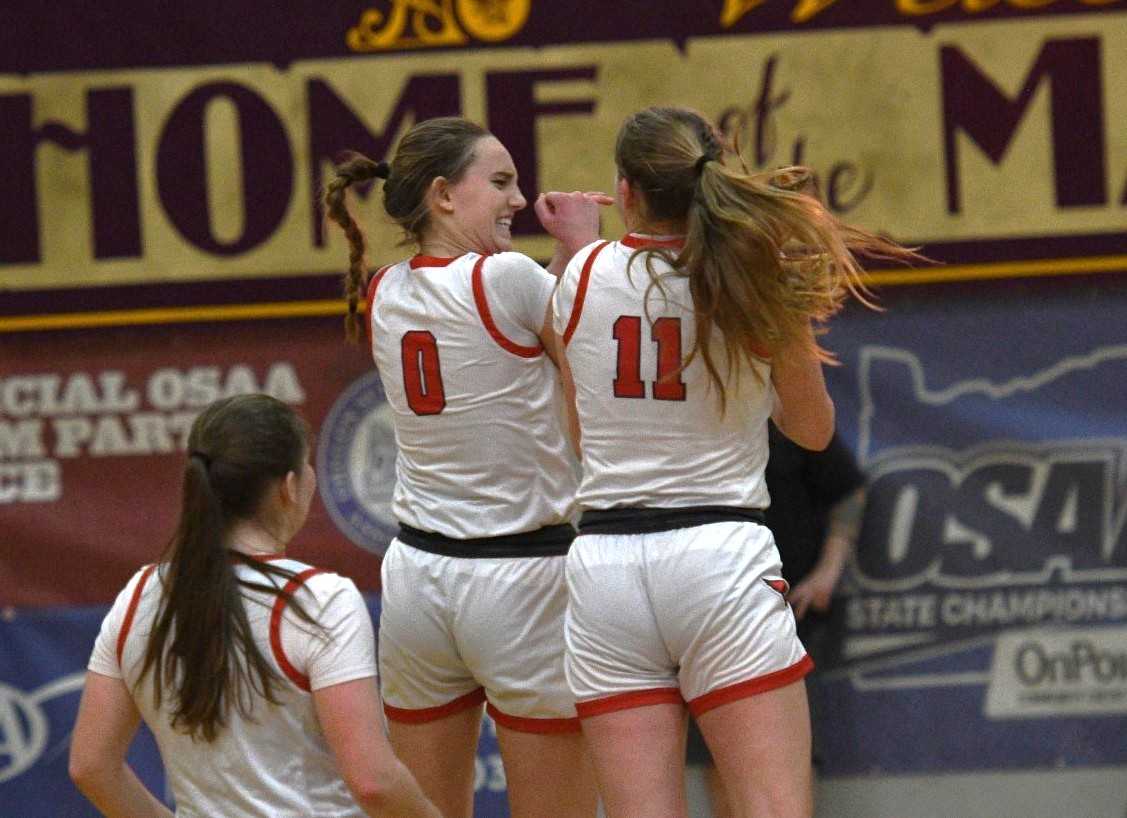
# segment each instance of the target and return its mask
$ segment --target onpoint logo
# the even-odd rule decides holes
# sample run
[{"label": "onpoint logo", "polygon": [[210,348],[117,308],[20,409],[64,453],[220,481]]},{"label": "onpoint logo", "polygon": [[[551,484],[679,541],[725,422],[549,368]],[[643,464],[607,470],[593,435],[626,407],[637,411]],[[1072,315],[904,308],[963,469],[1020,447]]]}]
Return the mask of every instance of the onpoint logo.
[{"label": "onpoint logo", "polygon": [[80,690],[86,677],[83,671],[57,679],[33,691],[27,692],[0,682],[0,783],[12,779],[28,770],[37,762],[46,748],[49,732],[48,720],[41,706],[55,697]]},{"label": "onpoint logo", "polygon": [[1127,712],[1127,628],[1098,627],[1072,630],[1034,630],[1006,634],[999,638],[987,693],[986,714],[992,718],[1019,718],[1033,716],[1122,714]]}]

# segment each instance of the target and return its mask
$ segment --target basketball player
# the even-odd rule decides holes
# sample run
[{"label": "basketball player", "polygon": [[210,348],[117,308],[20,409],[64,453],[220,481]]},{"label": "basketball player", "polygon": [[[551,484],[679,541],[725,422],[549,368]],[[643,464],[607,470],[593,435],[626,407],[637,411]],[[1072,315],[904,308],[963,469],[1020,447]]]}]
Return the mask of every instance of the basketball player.
[{"label": "basketball player", "polygon": [[[475,755],[483,702],[496,722],[513,818],[593,816],[597,807],[593,776],[563,672],[564,559],[575,532],[570,523],[576,482],[558,409],[561,398],[548,305],[556,278],[525,256],[510,251],[512,217],[526,205],[509,151],[483,128],[461,118],[439,118],[418,123],[402,139],[390,164],[356,157],[340,167],[326,194],[327,211],[351,240],[352,262],[346,286],[354,305],[366,270],[363,234],[344,206],[344,189],[354,182],[383,177],[383,206],[418,249],[417,255],[378,271],[368,284],[366,322],[374,357],[394,419],[399,453],[393,511],[401,525],[383,560],[379,658],[382,690],[393,746],[447,818],[467,818],[472,814]],[[559,242],[554,268],[598,235],[598,203],[608,196],[552,193],[537,200],[537,214]]]},{"label": "basketball player", "polygon": [[574,384],[582,439],[581,530],[568,556],[567,674],[592,752],[608,818],[676,818],[687,815],[683,789],[685,704],[707,739],[738,816],[809,816],[812,811],[809,717],[802,679],[813,666],[797,636],[777,550],[763,521],[768,416],[791,439],[810,450],[824,448],[833,432],[834,411],[820,369],[828,354],[817,345],[811,323],[825,321],[860,284],[854,250],[907,259],[913,253],[837,221],[814,197],[798,191],[805,178],[800,168],[759,176],[725,165],[725,149],[712,125],[693,111],[654,107],[630,116],[618,135],[616,198],[629,233],[619,241],[594,243],[573,257],[553,298],[555,328],[566,350],[561,369]]},{"label": "basketball player", "polygon": [[266,395],[245,395],[217,401],[197,418],[190,433],[179,524],[165,562],[144,568],[128,582],[105,618],[93,651],[71,745],[70,774],[81,791],[108,817],[172,816],[125,764],[126,752],[142,717],[155,735],[179,815],[242,818],[272,815],[440,817],[405,767],[395,758],[381,728],[372,627],[363,599],[351,581],[285,557],[286,544],[304,523],[316,487],[305,424],[288,406]]}]

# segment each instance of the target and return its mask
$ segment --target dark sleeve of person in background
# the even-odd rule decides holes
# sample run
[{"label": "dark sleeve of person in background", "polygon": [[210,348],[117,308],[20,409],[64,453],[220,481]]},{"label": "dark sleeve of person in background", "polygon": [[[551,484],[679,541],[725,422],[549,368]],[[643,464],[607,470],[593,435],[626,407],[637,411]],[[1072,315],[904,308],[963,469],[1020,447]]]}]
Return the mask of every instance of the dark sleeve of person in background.
[{"label": "dark sleeve of person in background", "polygon": [[769,423],[770,454],[766,470],[766,479],[771,500],[767,513],[767,525],[772,531],[782,558],[784,578],[793,586],[808,574],[817,562],[826,536],[829,511],[833,505],[864,484],[865,479],[853,455],[836,433],[827,448],[819,453],[806,450],[786,438],[773,423]]}]

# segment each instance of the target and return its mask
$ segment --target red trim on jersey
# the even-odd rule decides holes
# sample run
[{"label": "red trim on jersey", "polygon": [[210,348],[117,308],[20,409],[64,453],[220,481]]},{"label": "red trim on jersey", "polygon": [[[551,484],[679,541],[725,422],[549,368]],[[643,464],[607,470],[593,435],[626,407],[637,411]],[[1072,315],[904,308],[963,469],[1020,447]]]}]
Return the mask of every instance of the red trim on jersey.
[{"label": "red trim on jersey", "polygon": [[484,263],[488,255],[482,255],[475,264],[472,274],[472,287],[475,303],[480,317],[485,328],[497,344],[510,353],[526,358],[533,358],[539,356],[543,351],[543,346],[539,344],[535,346],[526,346],[518,344],[506,337],[495,324],[486,298],[482,276]]},{"label": "red trim on jersey", "polygon": [[650,247],[676,249],[681,250],[684,245],[684,237],[680,237],[665,239],[660,239],[648,236],[644,236],[633,233],[627,233],[620,241],[620,243],[633,249],[641,249]]},{"label": "red trim on jersey", "polygon": [[684,704],[679,688],[664,687],[643,690],[631,691],[597,699],[576,703],[576,709],[580,719],[588,718],[622,710],[662,704]]},{"label": "red trim on jersey", "polygon": [[587,258],[581,271],[571,315],[563,336],[564,346],[568,345],[579,321],[587,289],[591,270],[596,257],[610,242],[604,241],[593,249]]},{"label": "red trim on jersey", "polygon": [[409,265],[412,270],[422,267],[445,267],[461,257],[440,257],[424,255],[420,255],[413,256],[409,261]]},{"label": "red trim on jersey", "polygon": [[814,663],[810,656],[806,655],[798,662],[786,668],[758,677],[711,691],[688,702],[689,709],[695,718],[712,709],[745,698],[789,685],[801,679],[814,669]]},{"label": "red trim on jersey", "polygon": [[497,724],[513,731],[534,734],[564,734],[581,732],[581,726],[579,718],[539,718],[519,717],[506,714],[498,709],[490,702],[485,709]]},{"label": "red trim on jersey", "polygon": [[365,326],[368,334],[370,343],[374,343],[373,328],[374,317],[373,313],[373,309],[376,293],[384,275],[392,265],[386,265],[378,270],[369,282],[366,297],[366,312],[367,318],[365,322]]},{"label": "red trim on jersey", "polygon": [[763,578],[763,581],[770,587],[781,595],[785,597],[791,588],[789,584],[784,578]]},{"label": "red trim on jersey", "polygon": [[435,721],[481,704],[486,700],[486,694],[482,687],[444,704],[430,708],[412,709],[394,707],[385,703],[384,708],[386,716],[390,720],[408,724],[417,724]]},{"label": "red trim on jersey", "polygon": [[[684,245],[684,237],[661,239],[628,232],[619,242],[625,246],[633,249],[656,248],[663,248],[681,250]],[[756,345],[751,348],[753,353],[766,361],[770,361],[770,356],[764,347]]]},{"label": "red trim on jersey", "polygon": [[302,584],[314,575],[326,573],[325,569],[317,568],[307,568],[293,576],[285,585],[282,592],[275,600],[270,619],[270,644],[276,661],[283,672],[297,687],[306,692],[310,692],[310,683],[309,678],[296,669],[289,661],[284,652],[280,634],[283,613],[288,598],[292,596]]},{"label": "red trim on jersey", "polygon": [[146,583],[156,566],[155,562],[144,569],[136,585],[125,614],[116,645],[116,657],[120,669],[126,641],[129,633]]}]

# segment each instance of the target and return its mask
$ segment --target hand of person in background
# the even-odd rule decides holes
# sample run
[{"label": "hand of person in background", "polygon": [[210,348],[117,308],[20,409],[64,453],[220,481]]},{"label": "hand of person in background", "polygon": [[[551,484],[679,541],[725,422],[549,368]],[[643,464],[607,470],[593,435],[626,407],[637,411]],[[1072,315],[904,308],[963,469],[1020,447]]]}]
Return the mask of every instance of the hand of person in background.
[{"label": "hand of person in background", "polygon": [[534,204],[534,209],[544,229],[556,239],[556,248],[552,259],[547,268],[554,275],[560,275],[570,258],[580,249],[600,237],[600,207],[614,204],[614,199],[605,193],[574,191],[570,193],[554,192],[541,193]]},{"label": "hand of person in background", "polygon": [[796,620],[802,620],[810,608],[819,613],[827,612],[831,604],[833,593],[844,569],[845,559],[826,560],[826,556],[832,548],[836,551],[844,551],[847,556],[851,546],[847,543],[843,547],[841,542],[831,544],[828,537],[822,558],[811,572],[791,589],[787,597],[793,609]]},{"label": "hand of person in background", "polygon": [[817,563],[810,573],[792,588],[787,598],[791,605],[797,620],[802,620],[810,608],[819,613],[826,613],[829,609],[834,591],[848,561],[859,533],[864,509],[866,489],[862,486],[840,500],[830,509],[827,534]]}]

